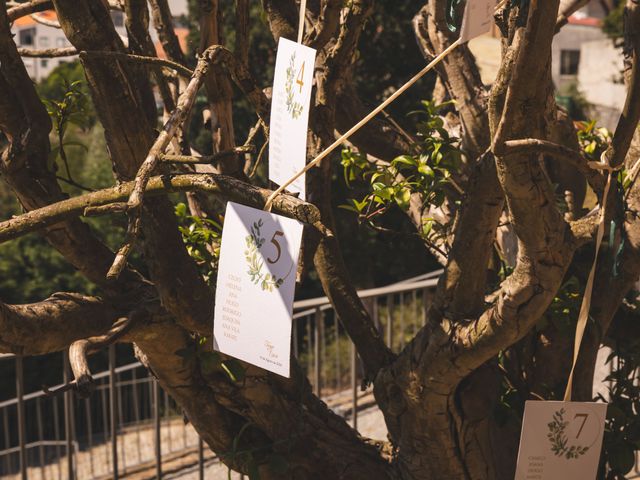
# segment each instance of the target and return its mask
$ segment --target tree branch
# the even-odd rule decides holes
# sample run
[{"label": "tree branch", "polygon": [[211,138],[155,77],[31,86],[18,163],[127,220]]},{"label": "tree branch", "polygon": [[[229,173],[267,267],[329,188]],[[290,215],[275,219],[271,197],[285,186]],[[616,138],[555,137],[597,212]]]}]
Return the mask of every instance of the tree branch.
[{"label": "tree branch", "polygon": [[114,320],[125,312],[122,306],[116,307],[114,302],[72,293],[58,293],[41,302],[22,305],[8,305],[0,303],[0,353],[12,353],[24,355],[39,355],[64,350],[77,340],[102,334],[108,331]]},{"label": "tree branch", "polygon": [[[36,209],[0,223],[0,244],[26,234],[46,228],[68,219],[84,215],[92,216],[124,211],[124,207],[120,202],[128,198],[134,188],[135,182],[126,182],[114,187],[78,196]],[[209,174],[181,174],[151,177],[146,186],[146,195],[155,196],[176,192],[201,191],[220,196],[221,198],[245,204],[259,209],[263,208],[272,191],[250,185],[231,177]],[[294,218],[313,227],[324,236],[332,235],[320,222],[320,215],[314,206],[289,195],[279,195],[274,199],[273,212]],[[116,209],[100,208],[115,205]]]},{"label": "tree branch", "polygon": [[589,184],[595,192],[601,194],[607,179],[597,171],[589,166],[588,161],[581,153],[568,147],[545,140],[535,139],[523,139],[521,140],[509,140],[504,143],[504,155],[535,154],[535,153],[546,154],[559,159],[565,161],[586,177]]}]

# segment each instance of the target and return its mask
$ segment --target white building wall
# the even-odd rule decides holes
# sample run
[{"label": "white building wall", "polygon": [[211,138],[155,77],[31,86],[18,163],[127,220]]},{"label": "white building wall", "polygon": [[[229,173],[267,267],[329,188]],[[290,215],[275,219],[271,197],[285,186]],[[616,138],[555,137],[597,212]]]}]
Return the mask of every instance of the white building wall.
[{"label": "white building wall", "polygon": [[[15,40],[18,47],[22,47],[30,49],[42,49],[70,47],[71,45],[61,29],[38,23],[34,23],[27,26],[18,27],[14,25],[12,30],[15,35]],[[34,81],[39,82],[45,78],[58,66],[62,63],[74,61],[78,56],[68,56],[70,57],[47,58],[23,58],[28,73]],[[22,43],[20,31],[34,29],[35,33],[32,44]],[[126,29],[124,25],[115,27],[118,33],[126,42]]]}]

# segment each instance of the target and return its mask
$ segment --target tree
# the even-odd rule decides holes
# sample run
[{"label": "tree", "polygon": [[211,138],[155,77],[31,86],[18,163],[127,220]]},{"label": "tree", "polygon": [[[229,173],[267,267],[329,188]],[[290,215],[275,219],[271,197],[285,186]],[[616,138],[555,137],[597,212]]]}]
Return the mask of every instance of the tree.
[{"label": "tree", "polygon": [[[571,11],[559,11],[559,0],[501,1],[495,16],[504,47],[499,75],[490,89],[482,85],[476,61],[467,46],[459,46],[440,64],[434,98],[444,105],[426,104],[414,139],[383,118],[374,120],[354,136],[341,161],[356,180],[375,172],[377,181],[365,190],[360,219],[379,229],[387,212],[400,210],[407,215],[424,244],[446,267],[425,326],[402,352],[391,352],[379,336],[348,275],[335,231],[331,178],[339,172],[336,159],[327,159],[308,177],[309,204],[285,194],[276,197],[272,210],[307,224],[302,271],[316,274],[357,350],[389,431],[388,443],[364,440],[316,397],[294,359],[289,380],[248,365],[232,377],[208,355],[214,297],[208,282],[216,254],[191,257],[185,244],[169,193],[186,191],[191,217],[216,219],[226,199],[261,208],[272,191],[252,184],[248,147],[235,144],[232,84],[250,101],[263,131],[268,123],[269,99],[249,71],[248,0],[236,1],[234,50],[223,47],[217,0],[201,0],[200,56],[192,72],[177,45],[166,0],[150,0],[151,14],[170,62],[155,60],[148,32],[147,1],[124,1],[129,40],[127,49],[113,28],[106,1],[38,0],[10,7],[0,5],[0,128],[7,140],[0,166],[3,178],[27,212],[0,223],[0,241],[5,242],[37,230],[74,267],[98,287],[99,295],[58,294],[31,305],[0,304],[0,351],[31,356],[70,348],[77,391],[89,394],[92,382],[85,355],[116,341],[135,343],[137,355],[154,373],[208,445],[233,469],[264,479],[513,479],[523,401],[532,398],[561,398],[571,364],[576,312],[592,260],[599,215],[613,228],[596,275],[590,322],[581,348],[574,383],[574,399],[591,401],[595,359],[600,344],[614,344],[626,370],[618,370],[613,389],[616,414],[609,422],[601,478],[622,478],[637,444],[638,391],[629,375],[638,367],[634,286],[640,274],[637,167],[640,138],[636,133],[640,110],[638,68],[640,11],[635,1],[628,0],[625,15],[627,104],[612,138],[586,123],[578,134],[566,113],[555,105],[550,68],[551,41]],[[10,22],[35,10],[54,7],[62,29],[80,56],[97,116],[102,125],[117,182],[115,186],[67,198],[49,161],[51,120],[26,71],[19,53],[10,34]],[[374,0],[309,0],[305,43],[318,49],[308,155],[313,158],[367,112],[354,80],[361,34],[376,8]],[[413,18],[414,33],[426,59],[456,40],[461,2],[430,0]],[[193,169],[185,120],[202,84],[213,116],[211,169]],[[263,11],[273,37],[295,38],[298,13],[294,0],[262,0]],[[123,245],[115,255],[82,217],[126,214],[129,221]],[[607,172],[590,168],[602,156],[615,171],[604,210]],[[156,86],[169,119],[160,133],[152,86]],[[591,215],[582,210],[586,182],[598,198]],[[139,247],[147,272],[136,271],[127,258]],[[583,2],[569,2],[564,9],[577,9]],[[507,245],[517,245],[517,255],[510,255]]]}]

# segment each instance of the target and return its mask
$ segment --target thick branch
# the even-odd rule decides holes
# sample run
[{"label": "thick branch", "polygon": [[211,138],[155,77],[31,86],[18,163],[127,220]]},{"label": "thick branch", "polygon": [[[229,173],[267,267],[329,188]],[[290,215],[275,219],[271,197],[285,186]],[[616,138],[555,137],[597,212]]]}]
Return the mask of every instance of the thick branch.
[{"label": "thick branch", "polygon": [[[0,244],[28,233],[43,229],[60,222],[78,216],[112,213],[114,209],[100,209],[96,208],[116,204],[128,199],[134,187],[134,182],[126,182],[112,188],[97,191],[65,200],[25,213],[0,224]],[[146,185],[146,195],[156,196],[174,192],[200,191],[218,195],[222,198],[245,204],[261,210],[272,191],[250,185],[230,177],[208,174],[184,174],[152,177]],[[312,225],[325,235],[329,234],[320,223],[320,217],[315,207],[289,195],[278,195],[273,204],[273,212],[292,217],[308,225]],[[122,207],[115,210],[122,212]]]},{"label": "thick branch", "polygon": [[114,320],[123,314],[123,310],[115,307],[113,302],[72,293],[57,293],[42,302],[22,305],[7,305],[0,303],[0,352],[27,355],[39,355],[63,350],[77,340],[102,334],[108,331]]},{"label": "thick branch", "polygon": [[566,162],[584,175],[595,192],[600,193],[603,191],[606,180],[598,171],[590,167],[586,158],[579,152],[568,147],[545,140],[535,139],[524,139],[520,140],[510,140],[504,143],[504,155],[532,154],[545,154]]}]

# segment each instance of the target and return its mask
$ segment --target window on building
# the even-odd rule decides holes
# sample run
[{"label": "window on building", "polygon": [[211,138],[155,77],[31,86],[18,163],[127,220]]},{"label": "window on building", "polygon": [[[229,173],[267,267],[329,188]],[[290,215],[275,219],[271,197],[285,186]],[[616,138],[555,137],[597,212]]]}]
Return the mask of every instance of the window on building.
[{"label": "window on building", "polygon": [[49,37],[43,36],[42,36],[38,39],[40,46],[44,47],[48,47],[49,45]]},{"label": "window on building", "polygon": [[580,50],[561,50],[561,58],[560,75],[577,75],[580,61]]},{"label": "window on building", "polygon": [[59,47],[65,47],[67,43],[65,38],[57,38],[56,41],[56,46]]},{"label": "window on building", "polygon": [[27,45],[34,45],[35,33],[35,28],[28,28],[30,29],[25,29],[20,31],[19,34],[19,39],[20,45],[24,46]]},{"label": "window on building", "polygon": [[122,12],[116,11],[114,11],[110,13],[115,27],[120,27],[124,26],[124,16]]},{"label": "window on building", "polygon": [[41,62],[41,67],[43,68],[47,68],[48,66],[48,60],[46,59],[42,59]]}]

